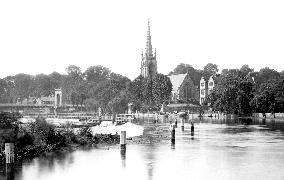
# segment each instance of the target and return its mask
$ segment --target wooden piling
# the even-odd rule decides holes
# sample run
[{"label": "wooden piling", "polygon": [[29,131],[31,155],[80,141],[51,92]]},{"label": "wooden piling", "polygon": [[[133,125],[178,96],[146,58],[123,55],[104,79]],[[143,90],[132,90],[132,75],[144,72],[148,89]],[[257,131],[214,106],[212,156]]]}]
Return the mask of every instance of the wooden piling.
[{"label": "wooden piling", "polygon": [[194,134],[194,124],[195,123],[191,122],[191,136],[195,135]]},{"label": "wooden piling", "polygon": [[184,131],[184,120],[185,122],[184,118],[181,118],[181,130]]},{"label": "wooden piling", "polygon": [[5,152],[6,164],[9,164],[14,163],[14,143],[5,143]]},{"label": "wooden piling", "polygon": [[175,143],[175,125],[171,124],[170,126],[171,136],[171,143]]},{"label": "wooden piling", "polygon": [[121,131],[120,139],[120,143],[121,149],[126,149],[126,131]]}]

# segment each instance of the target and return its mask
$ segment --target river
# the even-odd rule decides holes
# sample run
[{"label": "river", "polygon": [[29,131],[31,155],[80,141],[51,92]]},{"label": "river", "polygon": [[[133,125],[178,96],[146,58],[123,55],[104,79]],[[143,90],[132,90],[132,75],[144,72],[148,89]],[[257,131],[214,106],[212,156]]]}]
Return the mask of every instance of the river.
[{"label": "river", "polygon": [[204,120],[195,120],[195,132],[193,137],[190,132],[190,123],[185,123],[185,131],[181,131],[179,124],[176,133],[176,141],[173,145],[167,137],[160,140],[161,136],[166,137],[170,135],[168,128],[169,124],[164,123],[158,124],[144,124],[144,134],[147,140],[140,143],[128,143],[125,155],[121,153],[119,145],[111,146],[103,146],[96,148],[81,149],[73,152],[65,153],[56,153],[43,156],[24,163],[16,169],[13,178],[0,175],[0,179],[3,178],[18,180],[56,180],[105,179],[142,180],[179,179],[206,179],[215,180],[224,179],[237,180],[255,179],[259,180],[264,179],[270,179],[277,180],[284,179],[284,120],[256,120],[246,125],[234,120],[228,121],[206,119]]}]

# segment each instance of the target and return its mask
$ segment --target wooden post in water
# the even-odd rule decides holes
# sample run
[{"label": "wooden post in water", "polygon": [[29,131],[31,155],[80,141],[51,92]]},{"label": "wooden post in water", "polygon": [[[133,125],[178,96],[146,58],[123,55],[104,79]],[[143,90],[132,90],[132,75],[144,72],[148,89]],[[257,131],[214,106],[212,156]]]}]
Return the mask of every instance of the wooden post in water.
[{"label": "wooden post in water", "polygon": [[14,143],[5,143],[5,151],[6,167],[6,175],[7,179],[13,179],[14,175]]},{"label": "wooden post in water", "polygon": [[14,143],[5,143],[5,150],[6,164],[10,164],[14,163]]},{"label": "wooden post in water", "polygon": [[125,162],[126,158],[126,131],[121,131],[120,139],[120,143],[121,147],[120,151],[122,163],[122,164],[123,169],[126,165],[126,160]]},{"label": "wooden post in water", "polygon": [[177,128],[177,118],[175,116],[175,128]]},{"label": "wooden post in water", "polygon": [[173,124],[170,125],[171,137],[171,142],[172,144],[175,143],[175,125]]},{"label": "wooden post in water", "polygon": [[184,118],[181,118],[181,130],[184,131],[184,120],[185,122]]},{"label": "wooden post in water", "polygon": [[120,143],[121,149],[126,149],[126,131],[121,131],[120,139]]},{"label": "wooden post in water", "polygon": [[194,134],[194,124],[195,123],[191,122],[191,136],[195,135]]}]

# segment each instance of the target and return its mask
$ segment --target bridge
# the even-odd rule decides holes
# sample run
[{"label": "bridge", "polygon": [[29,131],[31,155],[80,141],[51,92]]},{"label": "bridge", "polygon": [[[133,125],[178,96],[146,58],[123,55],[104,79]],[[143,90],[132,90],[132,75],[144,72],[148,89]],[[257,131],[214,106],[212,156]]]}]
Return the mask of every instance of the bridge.
[{"label": "bridge", "polygon": [[[40,105],[34,104],[16,104],[9,103],[5,104],[0,104],[0,111],[18,111],[22,110],[37,109],[47,109],[45,108],[51,109],[55,108],[55,105],[53,104],[44,104]],[[61,108],[70,108],[74,106],[71,104],[65,104],[60,107]],[[80,106],[79,106],[77,107],[82,107]]]}]

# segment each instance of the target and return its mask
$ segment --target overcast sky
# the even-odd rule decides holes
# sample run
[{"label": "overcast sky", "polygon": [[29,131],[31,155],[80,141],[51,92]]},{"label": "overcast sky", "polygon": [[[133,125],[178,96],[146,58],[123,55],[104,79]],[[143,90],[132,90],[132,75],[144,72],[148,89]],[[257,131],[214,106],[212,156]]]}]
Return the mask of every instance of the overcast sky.
[{"label": "overcast sky", "polygon": [[240,68],[244,63],[257,70],[267,66],[278,71],[284,70],[284,0],[200,0],[170,1],[162,0],[158,1],[150,0],[137,1],[133,0],[103,0],[99,1],[91,0],[50,0],[46,1],[36,0],[1,0],[0,5],[0,78],[19,73],[36,74],[43,73],[48,74],[54,71],[64,73],[67,66],[71,64],[78,65],[84,72],[88,66],[102,65],[117,73],[121,74],[133,79],[140,74],[141,50],[146,47],[147,19],[150,17],[152,41],[153,48],[157,49],[158,72],[166,74],[180,63],[187,63],[198,69],[202,69],[209,62],[217,64],[219,69],[228,68]]}]

